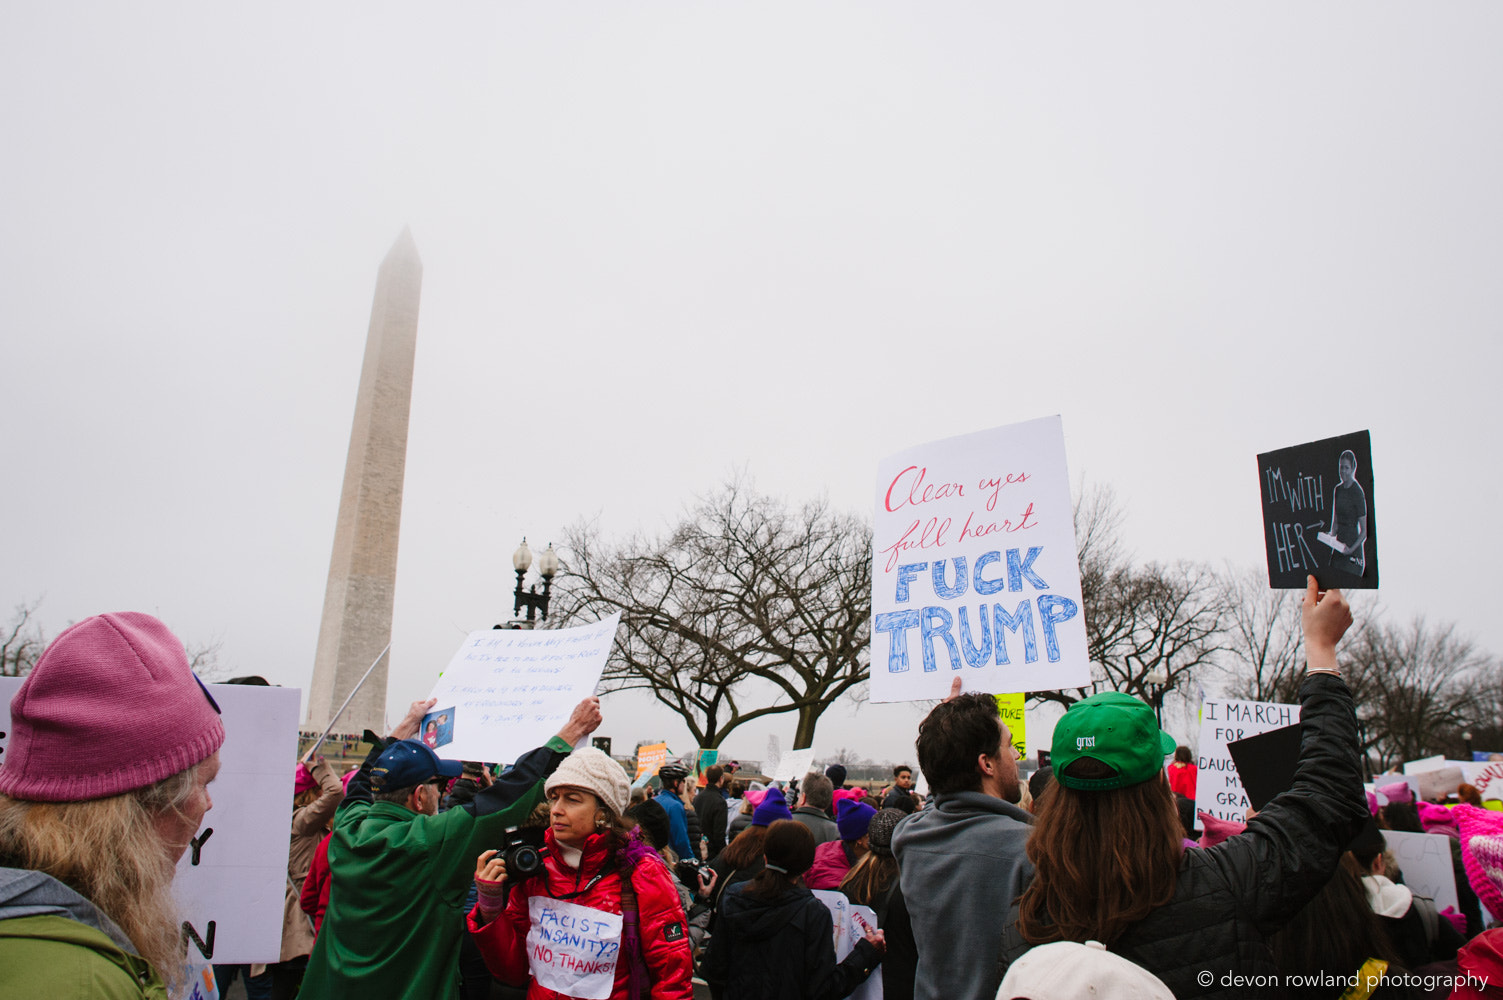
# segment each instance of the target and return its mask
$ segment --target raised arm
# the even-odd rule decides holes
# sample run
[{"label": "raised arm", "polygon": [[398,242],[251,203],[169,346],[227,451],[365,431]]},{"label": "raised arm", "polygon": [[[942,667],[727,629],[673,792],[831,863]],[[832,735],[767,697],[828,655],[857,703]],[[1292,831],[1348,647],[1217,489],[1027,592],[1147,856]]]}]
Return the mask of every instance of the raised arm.
[{"label": "raised arm", "polygon": [[1344,849],[1369,818],[1362,786],[1354,703],[1337,665],[1336,646],[1352,622],[1350,609],[1338,590],[1319,595],[1314,578],[1310,576],[1302,610],[1308,675],[1300,691],[1302,735],[1301,752],[1291,787],[1271,800],[1249,823],[1246,831],[1203,853],[1217,865],[1240,900],[1238,905],[1252,914],[1265,934],[1273,931],[1308,902],[1329,879]]}]

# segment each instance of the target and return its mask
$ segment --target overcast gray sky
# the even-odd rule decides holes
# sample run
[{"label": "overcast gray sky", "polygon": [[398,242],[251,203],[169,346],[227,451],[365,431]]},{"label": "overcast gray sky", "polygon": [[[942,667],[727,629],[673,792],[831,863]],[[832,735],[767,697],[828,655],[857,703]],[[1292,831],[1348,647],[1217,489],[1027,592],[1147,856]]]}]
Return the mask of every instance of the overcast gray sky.
[{"label": "overcast gray sky", "polygon": [[[1496,458],[1503,293],[1503,10],[1495,4],[599,3],[551,4],[9,4],[0,13],[0,353],[7,488],[0,492],[0,609],[39,597],[47,633],[100,610],[149,609],[191,642],[221,639],[227,665],[305,687],[311,669],[376,266],[405,224],[425,259],[389,689],[392,713],[426,691],[465,633],[510,615],[510,554],[523,533],[539,549],[577,518],[597,516],[606,534],[665,526],[691,497],[744,468],[766,492],[868,509],[878,457],[918,442],[1060,412],[1074,478],[1112,484],[1128,508],[1128,540],[1139,557],[1263,563],[1255,454],[1352,430],[1372,429],[1384,601],[1392,614],[1455,620],[1493,651],[1503,651],[1494,529],[1503,475]],[[823,722],[818,747],[852,746],[878,758],[911,756],[912,707],[870,707]],[[603,731],[621,742],[685,732],[616,698]],[[732,755],[760,756],[772,727],[749,727],[727,743]]]}]

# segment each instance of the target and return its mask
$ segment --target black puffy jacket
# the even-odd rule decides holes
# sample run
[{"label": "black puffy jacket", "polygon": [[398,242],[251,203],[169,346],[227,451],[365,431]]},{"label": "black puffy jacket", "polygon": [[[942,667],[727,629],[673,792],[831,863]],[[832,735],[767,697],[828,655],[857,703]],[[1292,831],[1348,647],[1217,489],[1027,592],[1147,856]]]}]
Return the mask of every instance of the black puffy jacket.
[{"label": "black puffy jacket", "polygon": [[746,892],[749,882],[731,886],[723,895],[700,971],[717,1000],[834,1000],[847,996],[866,979],[880,959],[873,945],[862,938],[842,963],[835,962],[833,920],[830,911],[805,888],[798,887],[770,901]]},{"label": "black puffy jacket", "polygon": [[[1281,977],[1265,939],[1297,913],[1329,880],[1347,843],[1360,831],[1368,816],[1361,778],[1354,706],[1347,684],[1333,675],[1311,674],[1301,688],[1302,747],[1292,786],[1272,800],[1248,825],[1246,831],[1208,849],[1188,848],[1181,859],[1174,896],[1110,944],[1110,950],[1155,973],[1180,999],[1284,996],[1277,984]],[[1010,963],[1028,949],[1012,921],[1004,940],[1004,961]],[[1248,984],[1247,977],[1272,977],[1264,984]]]}]

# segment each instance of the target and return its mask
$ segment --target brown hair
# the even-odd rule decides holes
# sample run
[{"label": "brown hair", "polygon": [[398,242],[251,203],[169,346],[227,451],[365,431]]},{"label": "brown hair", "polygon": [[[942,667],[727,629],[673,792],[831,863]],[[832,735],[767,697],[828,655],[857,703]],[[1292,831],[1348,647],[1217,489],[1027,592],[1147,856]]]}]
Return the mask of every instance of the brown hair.
[{"label": "brown hair", "polygon": [[[1109,946],[1130,926],[1172,899],[1182,853],[1182,831],[1175,802],[1163,776],[1123,788],[1103,791],[1080,791],[1058,783],[1043,801],[1026,852],[1037,874],[1020,899],[1018,927],[1023,938],[1034,945],[1059,940],[1078,941],[1097,940]],[[1105,778],[1116,772],[1092,758],[1079,758],[1062,772],[1068,777],[1084,779]]]},{"label": "brown hair", "polygon": [[[1268,942],[1280,972],[1287,976],[1311,976],[1311,983],[1334,976],[1343,977],[1356,973],[1367,959],[1375,957],[1389,961],[1390,976],[1399,972],[1400,961],[1378,916],[1373,912],[1360,878],[1362,873],[1352,854],[1343,855],[1332,876],[1319,893],[1270,937]],[[1310,992],[1310,996],[1335,998],[1343,992],[1344,984]]]},{"label": "brown hair", "polygon": [[899,874],[898,864],[894,856],[880,854],[870,849],[847,873],[838,887],[853,903],[870,906],[887,891]]},{"label": "brown hair", "polygon": [[145,959],[175,993],[184,983],[185,942],[171,888],[177,862],[155,827],[157,817],[180,810],[196,790],[198,765],[146,787],[107,798],[77,802],[36,802],[0,795],[0,856],[8,863],[50,875],[88,899],[122,930],[141,958]]},{"label": "brown hair", "polygon": [[919,765],[932,793],[943,794],[964,791],[980,791],[981,774],[977,767],[978,756],[997,756],[1001,747],[1000,711],[994,695],[968,692],[943,702],[934,708],[920,724],[916,743]]},{"label": "brown hair", "polygon": [[751,826],[742,830],[726,847],[720,856],[732,870],[746,868],[752,865],[762,857],[764,844],[768,827]]},{"label": "brown hair", "polygon": [[763,849],[767,865],[749,883],[743,892],[766,899],[775,899],[797,885],[801,876],[813,864],[815,845],[812,832],[804,825],[794,820],[779,820],[768,826]]}]

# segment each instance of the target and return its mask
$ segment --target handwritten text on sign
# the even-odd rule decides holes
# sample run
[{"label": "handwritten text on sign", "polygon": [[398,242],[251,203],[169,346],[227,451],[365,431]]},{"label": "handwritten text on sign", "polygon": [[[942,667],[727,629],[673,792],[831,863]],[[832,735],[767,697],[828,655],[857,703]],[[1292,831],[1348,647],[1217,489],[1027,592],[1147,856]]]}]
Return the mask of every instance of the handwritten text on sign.
[{"label": "handwritten text on sign", "polygon": [[559,630],[489,630],[470,633],[430,693],[441,706],[454,705],[453,741],[443,747],[443,756],[450,759],[509,762],[544,743],[561,729],[578,701],[594,693],[613,642],[619,617],[615,615],[592,625]]},{"label": "handwritten text on sign", "polygon": [[874,527],[871,700],[881,702],[944,697],[955,671],[964,671],[966,690],[1000,693],[1089,685],[1090,681],[1071,502],[1061,420],[1051,417],[930,443],[887,458],[879,466]]},{"label": "handwritten text on sign", "polygon": [[1226,820],[1245,822],[1247,810],[1252,806],[1226,744],[1273,730],[1290,726],[1300,721],[1300,705],[1217,699],[1207,699],[1203,702],[1196,793],[1196,809]]},{"label": "handwritten text on sign", "polygon": [[547,897],[533,895],[529,900],[530,926],[526,943],[530,972],[539,985],[567,996],[595,1000],[604,1000],[612,994],[623,926],[623,916]]}]

